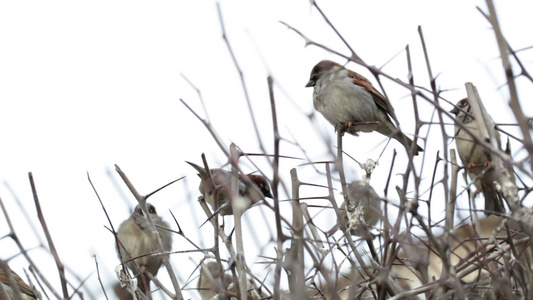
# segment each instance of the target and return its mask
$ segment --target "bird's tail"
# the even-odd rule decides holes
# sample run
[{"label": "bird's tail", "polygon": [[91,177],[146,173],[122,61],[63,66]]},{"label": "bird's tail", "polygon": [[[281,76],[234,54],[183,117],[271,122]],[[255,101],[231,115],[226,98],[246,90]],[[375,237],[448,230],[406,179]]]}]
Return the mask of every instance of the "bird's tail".
[{"label": "bird's tail", "polygon": [[485,214],[488,215],[496,213],[505,213],[505,209],[503,208],[503,204],[499,197],[494,185],[487,183],[485,183],[482,179],[481,184],[482,190],[485,200]]},{"label": "bird's tail", "polygon": [[194,163],[187,161],[186,162],[199,172],[199,176],[202,178],[207,176],[207,173],[205,169]]},{"label": "bird's tail", "polygon": [[[413,140],[401,132],[399,132],[392,137],[397,140],[403,145],[407,148],[408,152],[411,149],[414,142]],[[415,143],[415,148],[414,155],[418,155],[418,153],[423,151],[423,148],[416,144]]]}]

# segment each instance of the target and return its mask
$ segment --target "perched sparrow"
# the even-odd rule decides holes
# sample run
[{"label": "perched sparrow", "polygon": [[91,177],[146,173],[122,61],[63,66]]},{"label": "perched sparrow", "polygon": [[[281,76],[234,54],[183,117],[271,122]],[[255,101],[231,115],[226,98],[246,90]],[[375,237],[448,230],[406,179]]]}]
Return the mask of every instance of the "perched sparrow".
[{"label": "perched sparrow", "polygon": [[[239,180],[238,185],[239,191],[239,195],[245,200],[243,205],[244,207],[243,211],[249,208],[254,203],[261,200],[265,197],[272,198],[268,181],[264,176],[249,174],[245,176],[256,185],[259,191],[252,187],[243,179],[243,175],[239,174]],[[231,193],[230,189],[231,185],[231,172],[221,169],[210,169],[211,176],[213,179],[217,193],[218,203],[218,210],[221,215],[232,215],[233,211],[231,203],[228,201],[231,197]],[[191,162],[186,162],[189,164],[199,172],[198,176],[202,179],[198,188],[205,199],[213,208],[215,207],[214,196],[214,191],[210,189],[210,178],[205,169]]]},{"label": "perched sparrow", "polygon": [[363,236],[366,232],[367,228],[376,224],[381,216],[381,202],[380,198],[372,187],[368,182],[361,180],[356,180],[348,185],[347,190],[350,208],[347,210],[344,202],[341,206],[341,215],[347,220],[347,224],[350,229],[351,234],[359,236]]},{"label": "perched sparrow", "polygon": [[[411,139],[401,132],[392,122],[389,116],[393,113],[393,108],[387,99],[378,91],[373,86],[365,77],[329,60],[323,60],[313,67],[310,78],[305,87],[314,87],[313,100],[314,107],[337,129],[356,135],[358,131],[367,132],[376,131],[386,136],[394,138],[409,149],[413,143]],[[415,154],[423,150],[420,146],[416,145]],[[368,124],[357,124],[368,122]]]},{"label": "perched sparrow", "polygon": [[[493,166],[491,166],[491,158],[492,154],[490,150],[474,141],[471,135],[462,129],[461,125],[455,123],[455,138],[457,146],[457,150],[462,162],[466,169],[469,176],[475,183],[478,192],[482,190],[485,200],[485,213],[488,214],[491,212],[506,212],[500,199],[494,185],[497,175]],[[473,116],[470,105],[467,98],[458,101],[455,108],[449,111],[456,115],[456,119],[465,127],[469,129],[474,135],[479,135],[480,131],[478,125]],[[500,135],[498,131],[495,131],[499,149],[501,149]],[[483,176],[478,178],[484,170],[486,171]]]},{"label": "perched sparrow", "polygon": [[227,287],[233,280],[232,276],[228,275],[224,275],[224,277],[226,288],[222,284],[221,276],[223,273],[216,262],[210,262],[206,264],[202,264],[201,269],[200,276],[197,287],[200,294],[203,300],[207,300],[211,299],[216,295],[222,291],[227,290],[226,286]]},{"label": "perched sparrow", "polygon": [[[143,272],[148,270],[154,277],[157,273],[162,263],[162,256],[152,255],[141,256],[146,254],[150,254],[158,251],[158,247],[149,230],[147,221],[139,205],[137,205],[132,215],[120,225],[117,233],[117,237],[119,241],[119,248],[123,261],[126,261],[133,257],[143,256],[125,264],[136,274],[138,282],[138,287],[146,294],[146,288],[149,288],[149,281],[148,276],[143,276]],[[158,225],[169,228],[169,224],[161,219],[156,213],[155,207],[148,203],[146,205],[152,220],[159,234],[163,246],[166,251],[171,251],[172,237],[169,231],[156,226]]]},{"label": "perched sparrow", "polygon": [[[10,298],[7,299],[19,299],[15,297],[16,289],[12,288],[13,284],[17,286],[20,293],[20,299],[25,300],[34,300],[38,298],[37,293],[29,286],[22,280],[22,278],[13,271],[10,268],[4,261],[1,261],[0,268],[0,281],[4,290]],[[2,293],[0,293],[0,298],[2,298]],[[7,272],[10,272],[9,276]]]}]

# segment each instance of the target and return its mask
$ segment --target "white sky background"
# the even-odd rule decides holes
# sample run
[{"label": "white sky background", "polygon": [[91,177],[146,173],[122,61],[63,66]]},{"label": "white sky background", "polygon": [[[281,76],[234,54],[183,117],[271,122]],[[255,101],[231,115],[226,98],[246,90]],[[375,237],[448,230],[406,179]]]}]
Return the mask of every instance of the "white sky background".
[{"label": "white sky background", "polygon": [[[142,194],[186,174],[187,178],[152,197],[160,215],[171,223],[170,208],[193,240],[200,241],[197,229],[204,215],[196,201],[198,180],[195,171],[183,161],[201,162],[200,154],[204,152],[212,166],[223,164],[226,159],[205,128],[178,100],[183,99],[201,115],[205,116],[196,93],[180,74],[184,75],[200,89],[214,127],[227,144],[233,141],[246,152],[260,152],[238,75],[222,37],[215,1],[163,1],[155,2],[125,1],[14,1],[0,3],[0,178],[11,186],[40,232],[27,175],[29,171],[33,172],[44,213],[62,261],[84,279],[94,270],[93,254],[99,259],[102,276],[110,286],[114,281],[113,269],[118,263],[112,237],[104,227],[109,224],[87,180],[88,171],[116,227],[128,216],[135,201],[128,191],[118,192],[107,172],[124,188],[113,167],[116,162]],[[487,11],[484,1],[322,1],[318,4],[356,52],[370,65],[380,66],[399,53],[384,69],[386,73],[406,81],[405,45],[410,45],[417,84],[429,86],[417,26],[422,26],[434,74],[441,89],[450,90],[442,95],[453,102],[465,97],[464,82],[473,82],[496,122],[510,123],[515,122],[505,102],[507,88],[498,89],[505,82],[493,31],[475,6]],[[262,139],[267,151],[273,152],[271,116],[266,76],[274,76],[279,125],[283,137],[301,143],[313,161],[332,159],[323,143],[323,136],[336,140],[332,127],[318,114],[313,124],[305,115],[312,112],[312,89],[304,88],[312,67],[323,58],[346,62],[316,47],[304,47],[303,39],[277,21],[284,21],[315,41],[348,55],[348,51],[308,1],[221,1],[221,7],[228,36],[244,75]],[[533,45],[531,36],[533,3],[525,1],[496,1],[496,7],[504,35],[515,50]],[[386,139],[377,133],[345,138],[345,151],[361,161],[377,157]],[[383,79],[385,88],[405,132],[412,133],[414,125],[409,91]],[[22,218],[13,196],[4,185],[0,185],[0,196],[8,208],[18,234],[27,248],[36,247],[39,242]],[[391,141],[371,182],[383,196],[383,180],[389,171],[388,161],[394,148],[398,149],[397,173],[404,168],[405,153],[396,141]],[[182,285],[202,255],[176,254],[172,258]],[[427,189],[436,153],[442,145],[439,139],[425,146],[427,158],[424,170]],[[57,283],[58,277],[52,259],[41,250],[33,250],[39,266],[51,274],[49,279]],[[9,238],[0,240],[0,258],[7,258],[18,252]],[[267,246],[270,235],[263,227],[247,234],[259,234],[261,247]],[[302,152],[287,143],[282,143],[282,154],[302,157]],[[94,274],[87,281],[96,300],[102,297]],[[360,178],[361,173],[355,164],[348,162],[348,180]],[[282,173],[288,179],[290,169],[300,163],[282,159]],[[260,210],[273,217],[266,209],[255,207],[246,213],[248,219],[261,218]],[[523,102],[532,96],[531,85],[521,85],[520,90]],[[174,249],[193,249],[182,238],[175,236]],[[532,71],[532,50],[521,53],[522,61]],[[19,274],[26,265],[21,256],[10,263]],[[350,68],[364,75],[377,85],[373,77],[362,67],[349,63]],[[318,178],[309,166],[299,169],[302,178]],[[263,158],[253,158],[270,177],[271,172]],[[207,244],[212,246],[211,228],[204,228]],[[0,220],[0,236],[8,233],[3,216]],[[256,252],[251,250],[247,262],[253,264]],[[192,299],[199,296],[194,290],[184,294]],[[524,103],[528,117],[531,105]],[[247,172],[256,170],[248,163]],[[440,134],[436,127],[431,133]]]}]

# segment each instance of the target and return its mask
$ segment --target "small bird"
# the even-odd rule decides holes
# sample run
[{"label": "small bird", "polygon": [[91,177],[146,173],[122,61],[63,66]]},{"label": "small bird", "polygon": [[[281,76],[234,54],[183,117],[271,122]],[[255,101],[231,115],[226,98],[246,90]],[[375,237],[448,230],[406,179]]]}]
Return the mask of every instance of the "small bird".
[{"label": "small bird", "polygon": [[227,287],[233,280],[232,276],[228,275],[224,275],[225,287],[224,287],[222,282],[221,277],[223,273],[216,262],[209,262],[209,263],[201,265],[201,269],[200,276],[197,287],[202,299],[207,300],[211,299],[215,296],[222,291],[227,290]]},{"label": "small bird", "polygon": [[[323,60],[313,67],[310,78],[305,87],[314,87],[313,100],[314,107],[338,130],[355,135],[360,131],[365,132],[375,131],[397,140],[409,150],[414,142],[399,130],[392,122],[390,118],[394,111],[387,98],[377,91],[367,79],[361,75],[345,68],[337,63],[327,60]],[[423,150],[420,146],[416,145],[415,154]]]},{"label": "small bird", "polygon": [[[16,289],[12,288],[13,284],[17,286],[19,291],[20,299],[25,300],[33,300],[38,299],[38,295],[30,286],[25,283],[21,277],[17,274],[2,260],[0,263],[0,281],[4,290],[10,298],[7,299],[19,299],[15,297]],[[2,298],[2,293],[0,293],[0,298]]]},{"label": "small bird", "polygon": [[[458,153],[462,162],[466,169],[469,176],[475,183],[478,192],[482,191],[485,199],[485,214],[488,215],[494,212],[504,214],[505,210],[496,190],[494,183],[498,175],[492,165],[491,167],[492,155],[490,150],[476,142],[470,134],[462,128],[467,127],[474,135],[480,135],[480,129],[471,112],[471,108],[468,99],[466,98],[459,101],[454,108],[449,112],[456,115],[456,120],[462,124],[462,126],[456,123],[455,126],[455,139]],[[498,144],[498,148],[501,149],[500,133],[495,131],[496,135],[495,138]],[[484,170],[486,171],[483,176],[479,177]]]},{"label": "small bird", "polygon": [[382,214],[381,209],[381,199],[370,184],[364,180],[355,180],[348,185],[347,189],[347,193],[349,201],[349,209],[347,210],[344,201],[341,207],[341,214],[345,219],[350,230],[351,234],[358,236],[364,236],[367,231],[366,229],[376,224],[379,220]]},{"label": "small bird", "polygon": [[[245,200],[243,204],[243,211],[247,209],[253,204],[261,200],[265,197],[273,198],[268,181],[265,177],[253,174],[243,175],[239,174],[239,181],[238,183],[239,195]],[[218,210],[221,215],[232,215],[233,211],[232,206],[229,200],[231,196],[231,172],[221,169],[215,168],[217,169],[209,169],[216,189],[218,202]],[[214,191],[210,189],[209,176],[206,169],[188,161],[186,162],[199,172],[198,175],[201,179],[199,190],[211,207],[215,208]],[[248,184],[244,179],[245,176],[258,187],[259,192]]]},{"label": "small bird", "polygon": [[[158,251],[158,247],[149,230],[147,221],[140,206],[138,204],[131,216],[121,224],[116,235],[119,241],[119,248],[123,261],[127,261],[131,258],[153,253]],[[147,294],[147,288],[149,288],[150,282],[147,276],[143,276],[145,271],[150,272],[155,277],[162,264],[162,257],[157,255],[147,255],[128,262],[126,265],[133,271],[137,278],[138,286],[143,293]],[[145,203],[151,218],[158,232],[165,251],[171,251],[172,239],[171,232],[162,228],[156,226],[158,225],[168,228],[170,227],[168,223],[163,220],[157,215],[155,207],[149,203]]]}]

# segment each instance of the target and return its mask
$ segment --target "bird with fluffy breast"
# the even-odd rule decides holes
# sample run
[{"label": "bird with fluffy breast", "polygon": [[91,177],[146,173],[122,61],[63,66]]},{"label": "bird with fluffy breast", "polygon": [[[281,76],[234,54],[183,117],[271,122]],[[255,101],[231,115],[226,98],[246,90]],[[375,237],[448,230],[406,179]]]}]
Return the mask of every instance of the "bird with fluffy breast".
[{"label": "bird with fluffy breast", "polygon": [[341,206],[341,217],[344,217],[352,235],[363,236],[367,234],[369,228],[370,228],[378,222],[382,215],[381,206],[381,199],[370,184],[365,180],[356,180],[347,185],[347,193],[350,207],[346,208],[346,204],[344,201]]},{"label": "bird with fluffy breast", "polygon": [[[138,204],[131,216],[121,224],[117,232],[117,237],[119,241],[119,250],[123,261],[127,261],[135,257],[140,257],[132,261],[126,263],[127,267],[133,271],[137,278],[138,282],[138,286],[146,295],[150,284],[149,278],[143,273],[146,271],[150,272],[155,277],[163,262],[162,256],[158,255],[149,255],[158,251],[158,247],[148,226],[147,220],[140,206]],[[170,228],[169,224],[157,215],[155,207],[146,202],[147,209],[159,235],[165,251],[170,251],[172,244],[172,237],[171,232],[161,227]]]},{"label": "bird with fluffy breast", "polygon": [[[390,118],[394,111],[387,98],[377,91],[367,79],[361,75],[345,68],[339,64],[328,60],[323,60],[314,66],[311,72],[310,78],[305,87],[314,87],[313,102],[315,109],[321,113],[336,129],[355,135],[359,132],[369,132],[376,131],[384,135],[396,139],[409,150],[414,143],[414,141],[401,132],[392,122]],[[415,155],[424,150],[419,146],[414,144]]]}]

